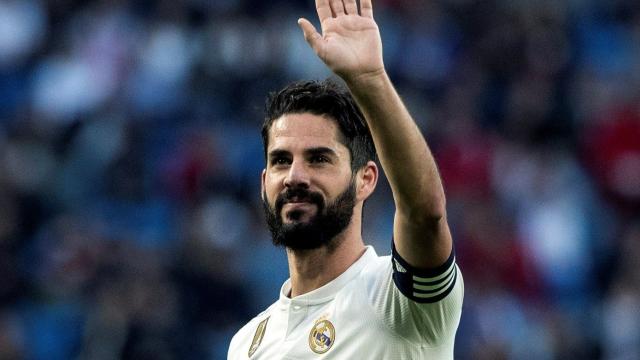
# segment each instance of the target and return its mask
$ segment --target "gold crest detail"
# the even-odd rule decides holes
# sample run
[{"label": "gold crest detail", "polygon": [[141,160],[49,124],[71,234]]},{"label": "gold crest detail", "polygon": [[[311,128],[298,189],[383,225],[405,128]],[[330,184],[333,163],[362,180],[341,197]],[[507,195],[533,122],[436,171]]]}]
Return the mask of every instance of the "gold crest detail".
[{"label": "gold crest detail", "polygon": [[260,322],[258,326],[254,335],[253,340],[249,349],[248,353],[248,357],[251,357],[256,351],[261,343],[262,340],[264,336],[267,324],[269,317],[266,318],[266,319]]},{"label": "gold crest detail", "polygon": [[335,329],[332,323],[328,320],[318,320],[314,325],[310,332],[308,342],[309,340],[309,345],[312,351],[319,354],[322,354],[326,352],[333,346],[335,339]]}]

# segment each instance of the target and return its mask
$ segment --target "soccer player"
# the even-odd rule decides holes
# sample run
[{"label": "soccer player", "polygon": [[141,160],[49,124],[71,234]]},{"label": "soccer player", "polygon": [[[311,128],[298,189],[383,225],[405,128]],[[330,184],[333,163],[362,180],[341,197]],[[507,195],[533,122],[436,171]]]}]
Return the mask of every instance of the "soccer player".
[{"label": "soccer player", "polygon": [[[321,35],[306,18],[298,21],[307,42],[324,63],[347,84],[348,91],[330,82],[299,81],[269,96],[263,134],[267,168],[262,171],[262,196],[268,225],[275,243],[286,248],[291,277],[283,285],[277,301],[239,330],[231,342],[228,359],[452,359],[455,335],[461,314],[463,282],[453,254],[451,236],[446,217],[444,192],[434,159],[421,133],[396,92],[385,71],[379,30],[373,16],[370,0],[315,0],[322,29]],[[373,248],[364,244],[361,231],[363,203],[373,192],[379,175],[375,149],[391,186],[396,210],[394,221],[391,256],[379,257]]]}]

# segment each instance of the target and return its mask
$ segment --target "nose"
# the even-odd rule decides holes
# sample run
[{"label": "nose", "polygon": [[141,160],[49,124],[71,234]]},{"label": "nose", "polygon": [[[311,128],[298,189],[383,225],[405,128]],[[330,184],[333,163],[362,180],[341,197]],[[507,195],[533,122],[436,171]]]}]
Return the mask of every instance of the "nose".
[{"label": "nose", "polygon": [[284,186],[287,188],[293,188],[297,187],[308,188],[310,183],[310,178],[308,170],[303,162],[294,160],[291,164],[287,175],[284,180]]}]

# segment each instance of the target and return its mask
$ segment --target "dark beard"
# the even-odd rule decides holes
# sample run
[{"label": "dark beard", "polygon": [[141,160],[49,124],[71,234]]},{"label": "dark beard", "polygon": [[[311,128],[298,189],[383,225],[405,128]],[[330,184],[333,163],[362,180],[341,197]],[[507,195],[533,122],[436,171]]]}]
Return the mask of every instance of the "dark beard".
[{"label": "dark beard", "polygon": [[[271,233],[274,245],[286,247],[293,250],[306,250],[315,249],[325,246],[330,250],[334,249],[337,245],[335,241],[336,236],[343,232],[350,222],[352,217],[355,204],[355,179],[352,179],[348,187],[331,203],[325,206],[324,198],[318,193],[312,192],[304,188],[291,188],[277,196],[274,209],[268,203],[265,192],[262,197],[263,207],[268,227]],[[296,222],[288,224],[283,223],[281,214],[282,208],[287,201],[293,197],[297,197],[316,205],[318,211],[307,223]],[[290,217],[294,219],[302,215],[291,211]]]}]

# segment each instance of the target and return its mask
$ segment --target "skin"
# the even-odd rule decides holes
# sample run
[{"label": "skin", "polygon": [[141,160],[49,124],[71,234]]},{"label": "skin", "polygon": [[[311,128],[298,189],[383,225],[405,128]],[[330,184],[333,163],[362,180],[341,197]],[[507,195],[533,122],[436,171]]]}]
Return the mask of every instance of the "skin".
[{"label": "skin", "polygon": [[[452,239],[446,219],[445,195],[435,161],[423,136],[395,90],[384,68],[380,32],[374,19],[371,0],[362,0],[359,7],[355,0],[316,0],[316,7],[321,26],[321,33],[306,19],[297,20],[306,40],[317,55],[332,71],[344,80],[363,113],[370,128],[380,161],[390,183],[396,208],[393,233],[395,245],[398,252],[410,265],[423,270],[438,267],[446,261],[452,250]],[[337,125],[328,119],[310,114],[288,114],[274,122],[269,134],[268,164],[262,175],[262,184],[271,205],[279,192],[297,180],[322,193],[326,200],[331,200],[345,188],[351,176],[348,149],[337,140]],[[356,174],[357,188],[357,200],[352,221],[343,233],[339,247],[332,253],[325,248],[303,251],[287,251],[292,284],[292,297],[311,291],[333,280],[358,259],[365,250],[361,234],[362,202],[373,192],[378,176],[378,168],[371,162]],[[309,148],[328,147],[336,154],[334,163],[318,166],[309,155]],[[289,163],[281,169],[273,165],[269,157],[274,148],[290,152]],[[293,204],[306,212],[299,220],[304,221],[314,214],[313,205]],[[283,208],[283,220],[287,222],[286,212]]]},{"label": "skin", "polygon": [[[302,186],[323,195],[326,204],[331,202],[348,187],[352,175],[349,149],[338,140],[338,126],[333,120],[304,112],[303,114],[287,114],[274,121],[269,133],[269,146],[267,150],[267,167],[262,174],[262,190],[266,193],[268,204],[274,208],[276,196],[290,187]],[[314,290],[332,280],[343,272],[364,253],[365,247],[360,233],[363,201],[374,191],[378,176],[378,170],[375,162],[370,162],[356,173],[356,203],[353,216],[345,231],[338,235],[337,248],[332,252],[326,247],[304,251],[287,249],[287,253],[292,284],[292,297]],[[307,222],[318,212],[316,205],[302,202],[284,204],[281,214],[284,223],[290,223],[294,221]],[[287,215],[294,209],[303,214],[294,220]]]}]

